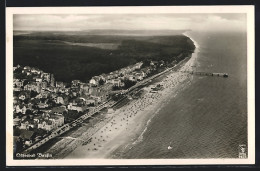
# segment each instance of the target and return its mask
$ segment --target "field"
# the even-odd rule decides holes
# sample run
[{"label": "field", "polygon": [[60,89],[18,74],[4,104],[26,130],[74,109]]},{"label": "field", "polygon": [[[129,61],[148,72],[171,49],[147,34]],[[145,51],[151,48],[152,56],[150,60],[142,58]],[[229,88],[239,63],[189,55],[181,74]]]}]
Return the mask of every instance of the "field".
[{"label": "field", "polygon": [[117,49],[120,44],[121,43],[77,43],[67,42],[63,42],[70,45],[79,46],[94,47],[94,48],[107,49],[113,50]]}]

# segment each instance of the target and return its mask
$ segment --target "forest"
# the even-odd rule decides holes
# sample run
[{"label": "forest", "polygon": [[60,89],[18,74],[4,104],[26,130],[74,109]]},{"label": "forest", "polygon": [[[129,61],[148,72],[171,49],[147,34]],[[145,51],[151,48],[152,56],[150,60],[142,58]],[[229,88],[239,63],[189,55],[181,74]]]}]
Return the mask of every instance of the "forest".
[{"label": "forest", "polygon": [[[78,79],[84,82],[88,81],[93,76],[113,71],[140,61],[149,60],[147,61],[153,60],[157,61],[162,60],[166,62],[170,62],[175,60],[180,61],[176,58],[180,53],[189,54],[194,52],[195,47],[192,41],[187,37],[183,35],[151,36],[104,35],[92,35],[80,33],[68,34],[64,32],[58,34],[51,32],[32,32],[32,33],[17,35],[14,34],[14,46],[13,50],[14,66],[19,65],[37,67],[45,72],[49,72],[54,74],[57,81],[70,82],[75,79]],[[65,43],[63,41],[75,43],[110,43],[121,44],[115,49],[102,49],[97,47],[77,46]]]}]

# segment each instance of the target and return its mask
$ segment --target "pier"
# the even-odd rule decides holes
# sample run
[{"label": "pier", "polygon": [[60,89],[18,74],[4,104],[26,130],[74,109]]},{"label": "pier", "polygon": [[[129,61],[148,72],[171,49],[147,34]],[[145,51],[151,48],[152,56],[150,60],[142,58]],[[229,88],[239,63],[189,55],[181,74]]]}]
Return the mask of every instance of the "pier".
[{"label": "pier", "polygon": [[193,74],[194,75],[209,76],[222,77],[227,78],[228,76],[228,74],[226,73],[217,73],[203,72],[188,71],[181,71],[179,72]]}]

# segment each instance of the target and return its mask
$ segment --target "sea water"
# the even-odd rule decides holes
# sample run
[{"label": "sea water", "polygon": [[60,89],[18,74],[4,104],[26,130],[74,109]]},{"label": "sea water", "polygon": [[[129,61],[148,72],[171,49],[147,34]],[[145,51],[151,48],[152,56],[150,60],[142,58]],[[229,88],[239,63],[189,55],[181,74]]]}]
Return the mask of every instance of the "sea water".
[{"label": "sea water", "polygon": [[[194,76],[189,85],[185,89],[178,93],[176,97],[169,98],[169,100],[157,114],[153,118],[147,127],[141,142],[136,143],[131,149],[127,149],[118,153],[121,158],[217,158],[237,158],[239,151],[239,145],[243,145],[247,146],[247,44],[246,33],[202,32],[190,32],[187,34],[199,44],[199,49],[198,56],[192,70],[195,71],[209,72],[228,73],[229,78],[206,76]],[[168,149],[169,145],[173,148]]]}]

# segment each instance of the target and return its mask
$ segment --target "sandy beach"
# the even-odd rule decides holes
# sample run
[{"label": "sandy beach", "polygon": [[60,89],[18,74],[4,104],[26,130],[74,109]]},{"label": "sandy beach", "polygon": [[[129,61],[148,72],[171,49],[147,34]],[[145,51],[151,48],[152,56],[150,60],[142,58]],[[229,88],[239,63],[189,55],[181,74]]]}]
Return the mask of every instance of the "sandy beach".
[{"label": "sandy beach", "polygon": [[[170,71],[164,75],[162,80],[153,84],[143,88],[143,92],[144,92],[140,98],[132,100],[128,104],[108,115],[107,119],[101,122],[93,128],[82,134],[82,135],[76,138],[81,139],[90,139],[88,143],[80,143],[80,141],[72,143],[77,146],[72,152],[67,155],[64,151],[63,157],[67,159],[80,158],[113,158],[113,152],[117,151],[117,153],[126,148],[131,148],[131,145],[134,145],[142,140],[142,136],[144,133],[149,123],[156,114],[158,113],[165,103],[167,103],[169,96],[173,97],[177,95],[177,93],[183,89],[188,86],[193,77],[193,76],[186,73]],[[178,70],[181,71],[191,71],[194,64],[195,64],[197,56],[195,52],[191,58]],[[151,88],[159,84],[163,86],[163,90],[154,93],[150,92]],[[65,146],[69,146],[68,142]],[[60,157],[62,156],[60,152]]]}]

